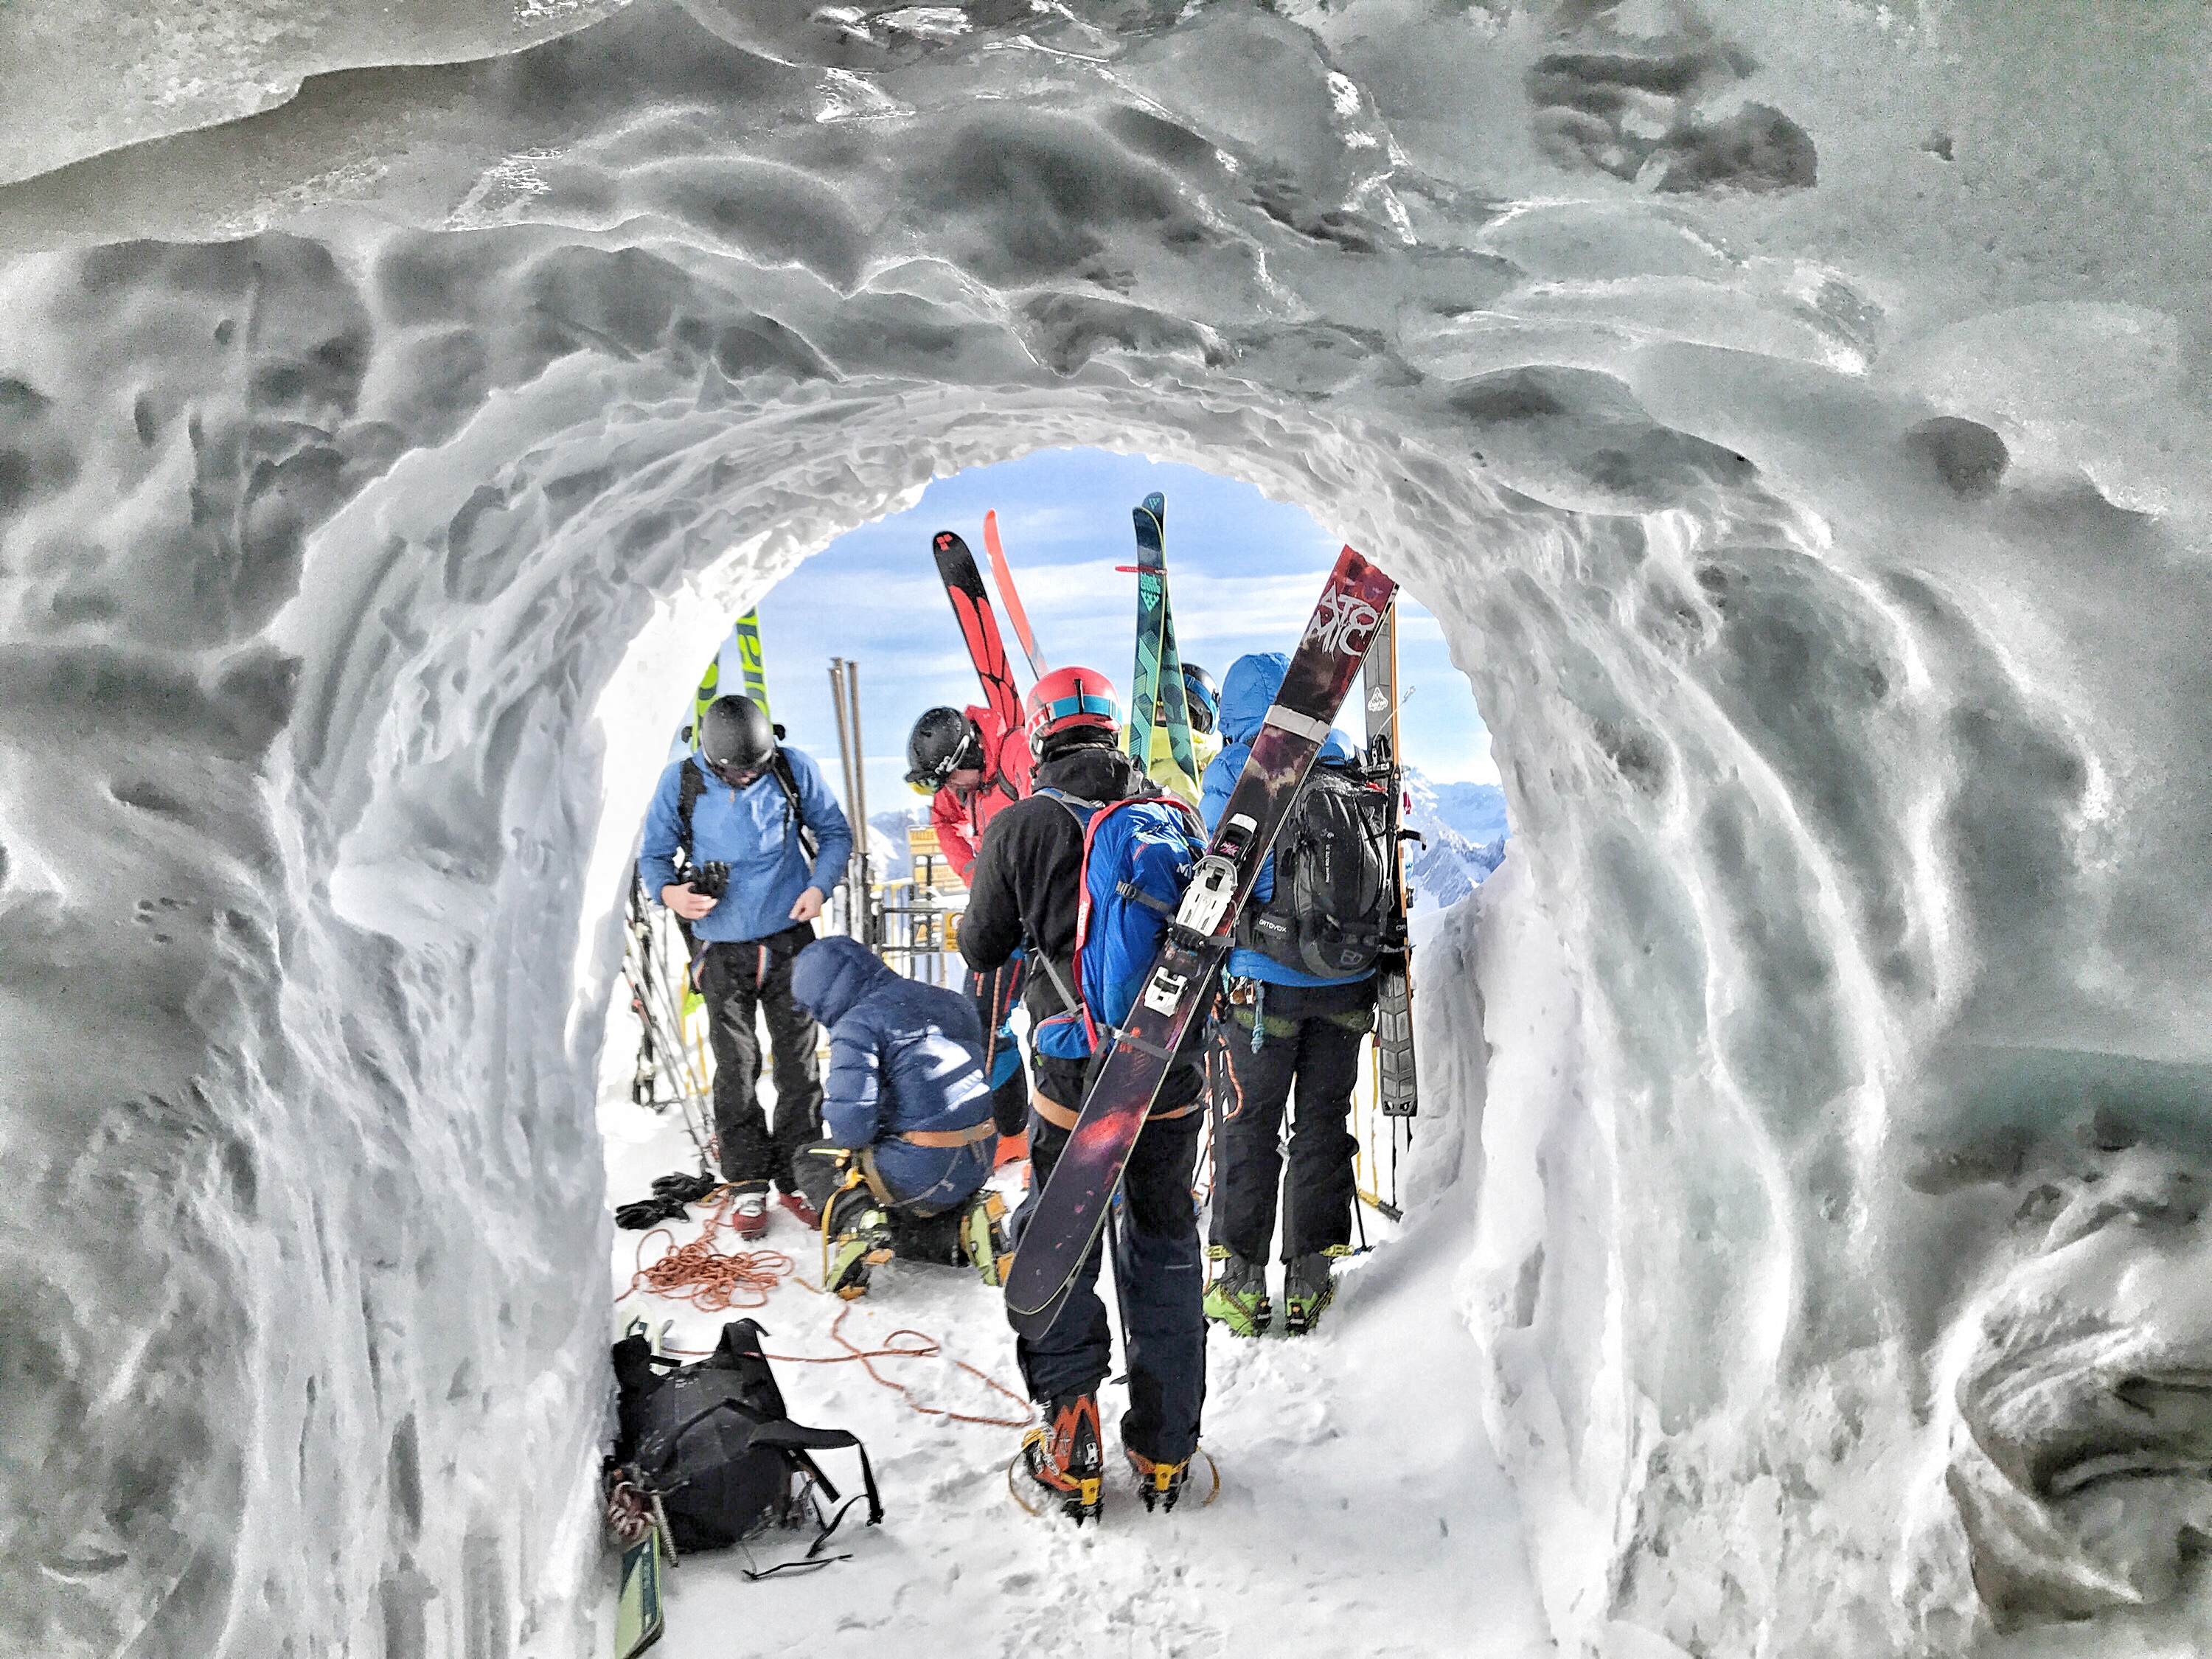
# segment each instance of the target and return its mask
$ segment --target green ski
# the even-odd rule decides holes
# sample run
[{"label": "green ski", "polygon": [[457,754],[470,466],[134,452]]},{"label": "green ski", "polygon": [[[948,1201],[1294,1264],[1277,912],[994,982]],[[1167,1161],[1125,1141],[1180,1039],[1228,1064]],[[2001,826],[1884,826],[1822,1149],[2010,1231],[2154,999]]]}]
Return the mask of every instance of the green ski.
[{"label": "green ski", "polygon": [[642,1538],[623,1549],[621,1585],[617,1608],[615,1649],[617,1659],[631,1659],[653,1644],[664,1632],[665,1622],[660,1585],[661,1534],[658,1523],[649,1523]]},{"label": "green ski", "polygon": [[1133,513],[1139,562],[1124,568],[1138,574],[1139,605],[1135,662],[1124,746],[1157,782],[1194,804],[1199,798],[1197,769],[1188,728],[1187,695],[1174,640],[1164,551],[1164,496],[1154,492]]},{"label": "green ski", "polygon": [[737,620],[734,631],[738,643],[743,679],[742,694],[757,704],[765,714],[770,711],[757,610],[750,610]]}]

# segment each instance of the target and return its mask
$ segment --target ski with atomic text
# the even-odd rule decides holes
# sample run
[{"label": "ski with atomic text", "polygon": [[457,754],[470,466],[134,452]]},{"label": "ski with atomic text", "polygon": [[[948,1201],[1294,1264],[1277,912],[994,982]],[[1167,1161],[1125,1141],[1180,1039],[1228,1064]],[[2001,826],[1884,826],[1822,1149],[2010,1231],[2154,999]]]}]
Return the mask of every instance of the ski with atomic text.
[{"label": "ski with atomic text", "polygon": [[1011,1322],[1022,1335],[1035,1338],[1049,1328],[1066,1300],[1071,1283],[1101,1233],[1128,1158],[1171,1062],[1194,1021],[1204,1018],[1214,996],[1220,966],[1232,946],[1231,927],[1353,681],[1395,589],[1390,578],[1347,546],[1333,571],[1204,855],[1200,858],[1122,1028],[1104,1032],[1106,1045],[1066,1146],[1035,1204],[1007,1277],[1006,1292]]}]

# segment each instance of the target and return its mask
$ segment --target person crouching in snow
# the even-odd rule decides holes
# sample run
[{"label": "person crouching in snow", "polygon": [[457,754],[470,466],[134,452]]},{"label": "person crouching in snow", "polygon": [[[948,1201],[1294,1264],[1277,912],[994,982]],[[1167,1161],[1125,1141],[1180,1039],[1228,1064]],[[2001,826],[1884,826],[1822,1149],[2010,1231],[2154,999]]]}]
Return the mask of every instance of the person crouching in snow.
[{"label": "person crouching in snow", "polygon": [[803,1149],[795,1161],[801,1189],[823,1218],[825,1288],[849,1300],[866,1292],[872,1268],[894,1257],[974,1266],[988,1285],[1001,1283],[1003,1200],[983,1185],[993,1170],[996,1133],[975,1003],[949,989],[902,978],[849,937],[830,936],[808,947],[793,966],[792,995],[829,1032],[830,1063],[823,1085],[823,1138]]}]

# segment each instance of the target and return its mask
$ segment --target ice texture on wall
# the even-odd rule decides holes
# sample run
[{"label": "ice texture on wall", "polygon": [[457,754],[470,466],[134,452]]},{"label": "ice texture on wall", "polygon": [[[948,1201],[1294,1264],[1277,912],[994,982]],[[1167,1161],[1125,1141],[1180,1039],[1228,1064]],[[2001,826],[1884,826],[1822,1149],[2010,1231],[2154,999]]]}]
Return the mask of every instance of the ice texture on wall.
[{"label": "ice texture on wall", "polygon": [[619,10],[418,9],[407,36],[331,9],[174,14],[78,9],[67,32],[11,11],[0,69],[16,122],[0,236],[0,1025],[7,1042],[0,1607],[39,1652],[534,1656],[587,1648],[604,1254],[588,1088],[622,866],[664,719],[738,600],[935,473],[1060,442],[1133,447],[1248,477],[1378,556],[1443,623],[1496,732],[1516,836],[1480,942],[1491,1046],[1420,1179],[1481,1181],[1479,1220],[1449,1296],[1490,1356],[1477,1401],[1516,1479],[1553,1624],[1566,1649],[1615,1655],[2112,1651],[2204,1627],[2212,1314],[2203,1291],[2212,996],[2206,576],[2207,23],[2199,7],[1632,3],[843,7],[643,0]]}]

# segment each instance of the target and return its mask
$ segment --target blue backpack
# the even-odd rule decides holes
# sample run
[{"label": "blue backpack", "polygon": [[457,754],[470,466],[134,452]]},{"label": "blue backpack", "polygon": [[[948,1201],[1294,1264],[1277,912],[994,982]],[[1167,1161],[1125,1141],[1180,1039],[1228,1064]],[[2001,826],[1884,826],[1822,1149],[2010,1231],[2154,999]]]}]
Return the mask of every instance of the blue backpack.
[{"label": "blue backpack", "polygon": [[1075,1007],[1040,1022],[1035,1036],[1038,1053],[1059,1059],[1086,1059],[1125,1020],[1207,841],[1196,810],[1172,795],[1126,799],[1102,805],[1048,788],[1034,792],[1059,799],[1085,829],[1075,945]]}]

